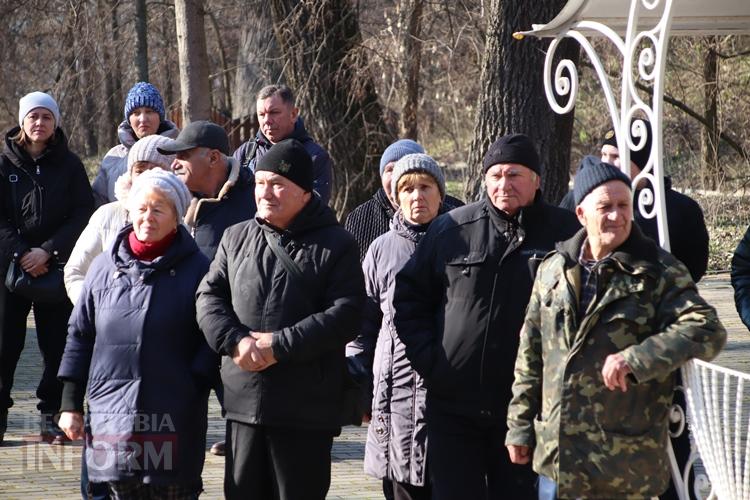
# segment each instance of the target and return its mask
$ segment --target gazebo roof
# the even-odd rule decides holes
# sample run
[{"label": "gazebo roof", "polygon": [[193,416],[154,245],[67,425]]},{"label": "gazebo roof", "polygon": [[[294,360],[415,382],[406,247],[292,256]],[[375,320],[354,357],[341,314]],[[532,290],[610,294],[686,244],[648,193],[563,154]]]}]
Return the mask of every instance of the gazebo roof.
[{"label": "gazebo roof", "polygon": [[[673,0],[671,26],[670,35],[750,34],[750,0]],[[569,0],[557,16],[548,23],[532,25],[532,30],[518,33],[517,35],[530,35],[540,37],[554,37],[566,31],[575,23],[582,21],[594,22],[603,24],[620,34],[624,33],[627,24],[631,3],[624,0]],[[653,11],[641,8],[639,20],[644,24],[659,20],[664,7],[658,7]],[[590,35],[600,35],[595,31],[579,25],[578,30]],[[659,3],[652,0],[648,3]]]}]

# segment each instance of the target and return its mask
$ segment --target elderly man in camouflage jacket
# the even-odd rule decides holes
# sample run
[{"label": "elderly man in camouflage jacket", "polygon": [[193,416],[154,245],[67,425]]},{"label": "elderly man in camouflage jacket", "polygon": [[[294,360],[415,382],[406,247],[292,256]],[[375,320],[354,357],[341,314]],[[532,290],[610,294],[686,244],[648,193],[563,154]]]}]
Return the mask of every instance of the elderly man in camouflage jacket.
[{"label": "elderly man in camouflage jacket", "polygon": [[577,215],[584,228],[571,239],[559,244],[540,266],[525,319],[516,363],[513,396],[509,409],[506,443],[512,462],[525,464],[533,457],[533,467],[540,476],[539,499],[653,497],[663,492],[668,484],[668,408],[672,400],[675,370],[690,358],[710,359],[716,356],[726,342],[726,333],[714,310],[699,295],[685,265],[644,236],[632,220],[631,181],[615,167],[592,157],[585,157],[585,175],[579,174],[574,189]]}]

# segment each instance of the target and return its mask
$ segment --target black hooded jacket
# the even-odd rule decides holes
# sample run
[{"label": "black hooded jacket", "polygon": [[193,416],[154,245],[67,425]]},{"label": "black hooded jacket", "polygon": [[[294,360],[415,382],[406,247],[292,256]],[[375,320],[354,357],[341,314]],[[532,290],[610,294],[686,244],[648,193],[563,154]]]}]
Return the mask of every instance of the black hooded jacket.
[{"label": "black hooded jacket", "polygon": [[[214,260],[197,293],[197,318],[210,346],[224,356],[221,370],[225,393],[225,410],[228,419],[246,423],[304,428],[338,429],[341,406],[346,343],[356,337],[365,297],[364,284],[356,242],[350,234],[339,225],[332,210],[314,196],[287,229],[279,231],[256,219],[235,225],[226,230]],[[238,367],[231,358],[234,347],[251,332],[273,332],[273,355],[279,362],[260,372],[247,372]],[[302,271],[305,283],[296,282],[287,272],[268,245],[265,233],[271,238],[277,238]]]},{"label": "black hooded jacket", "polygon": [[6,134],[4,151],[0,159],[0,269],[6,269],[15,252],[20,255],[34,247],[41,247],[60,263],[65,262],[91,214],[94,206],[92,191],[83,165],[78,157],[68,149],[66,137],[60,128],[56,129],[55,139],[39,158],[33,160],[25,149],[12,140],[21,128],[15,127]]}]

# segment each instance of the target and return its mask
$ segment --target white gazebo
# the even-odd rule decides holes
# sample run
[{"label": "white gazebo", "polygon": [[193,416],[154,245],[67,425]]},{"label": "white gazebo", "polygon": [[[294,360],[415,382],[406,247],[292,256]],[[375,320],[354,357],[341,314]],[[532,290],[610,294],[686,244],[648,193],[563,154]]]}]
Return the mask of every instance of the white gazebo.
[{"label": "white gazebo", "polygon": [[[568,113],[575,105],[578,88],[578,73],[573,61],[562,59],[553,69],[555,53],[562,38],[573,38],[580,44],[593,66],[602,89],[616,136],[623,169],[629,174],[629,151],[644,148],[642,115],[651,122],[653,140],[647,165],[633,181],[634,186],[646,179],[648,187],[641,189],[636,205],[644,217],[657,219],[660,244],[669,250],[669,232],[665,213],[662,126],[665,59],[670,35],[750,34],[750,0],[569,0],[557,16],[546,24],[532,25],[532,30],[516,33],[516,39],[530,36],[552,39],[546,57],[544,72],[545,91],[551,107],[558,113]],[[709,497],[722,499],[750,499],[750,419],[743,415],[749,398],[744,385],[750,386],[750,375],[722,368],[709,363],[691,361],[682,370],[690,430],[697,445],[683,471],[679,470],[670,446],[672,473],[681,500],[689,498],[686,478],[699,454],[707,472],[711,490]],[[617,49],[622,59],[622,73],[619,88],[613,87],[591,42],[591,37],[604,37]],[[644,100],[634,84],[638,80],[651,83],[653,91],[650,102]],[[673,422],[680,424],[676,435],[683,431],[685,420],[681,409],[677,407],[673,409]]]}]

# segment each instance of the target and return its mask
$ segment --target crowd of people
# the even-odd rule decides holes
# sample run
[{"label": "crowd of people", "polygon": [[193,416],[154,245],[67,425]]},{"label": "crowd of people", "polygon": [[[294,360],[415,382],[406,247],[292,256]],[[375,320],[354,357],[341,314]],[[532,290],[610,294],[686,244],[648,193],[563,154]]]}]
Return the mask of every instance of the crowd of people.
[{"label": "crowd of people", "polygon": [[[41,438],[54,445],[82,439],[81,496],[96,499],[194,499],[201,495],[210,390],[215,391],[226,420],[225,440],[211,445],[211,452],[225,457],[224,495],[229,499],[324,499],[330,486],[332,442],[344,424],[368,420],[363,472],[380,480],[386,499],[677,498],[668,478],[668,416],[681,365],[692,358],[711,360],[723,348],[727,332],[695,288],[708,266],[708,235],[698,203],[664,183],[672,254],[659,247],[656,224],[632,208],[645,184],[632,180],[653,162],[649,122],[640,119],[641,148],[630,151],[630,178],[622,172],[613,130],[603,138],[601,154],[582,158],[572,189],[559,208],[545,201],[541,187],[542,165],[534,142],[524,134],[509,134],[494,141],[483,157],[484,197],[468,205],[446,193],[445,172],[417,141],[401,138],[382,151],[379,167],[381,187],[340,224],[329,204],[334,170],[330,156],[306,131],[291,89],[283,85],[266,85],[256,96],[259,131],[233,152],[225,129],[208,121],[193,121],[180,130],[166,118],[162,96],[152,84],[139,82],[128,91],[117,145],[104,156],[92,185],[79,158],[68,149],[58,105],[48,93],[32,92],[19,101],[18,125],[7,133],[0,161],[0,270],[7,278],[0,291],[0,445],[6,431],[15,369],[24,346],[27,317],[32,307],[44,369],[37,391]],[[750,328],[750,230],[734,255],[732,278],[741,317]],[[685,463],[689,447],[682,438],[677,458]]]}]

